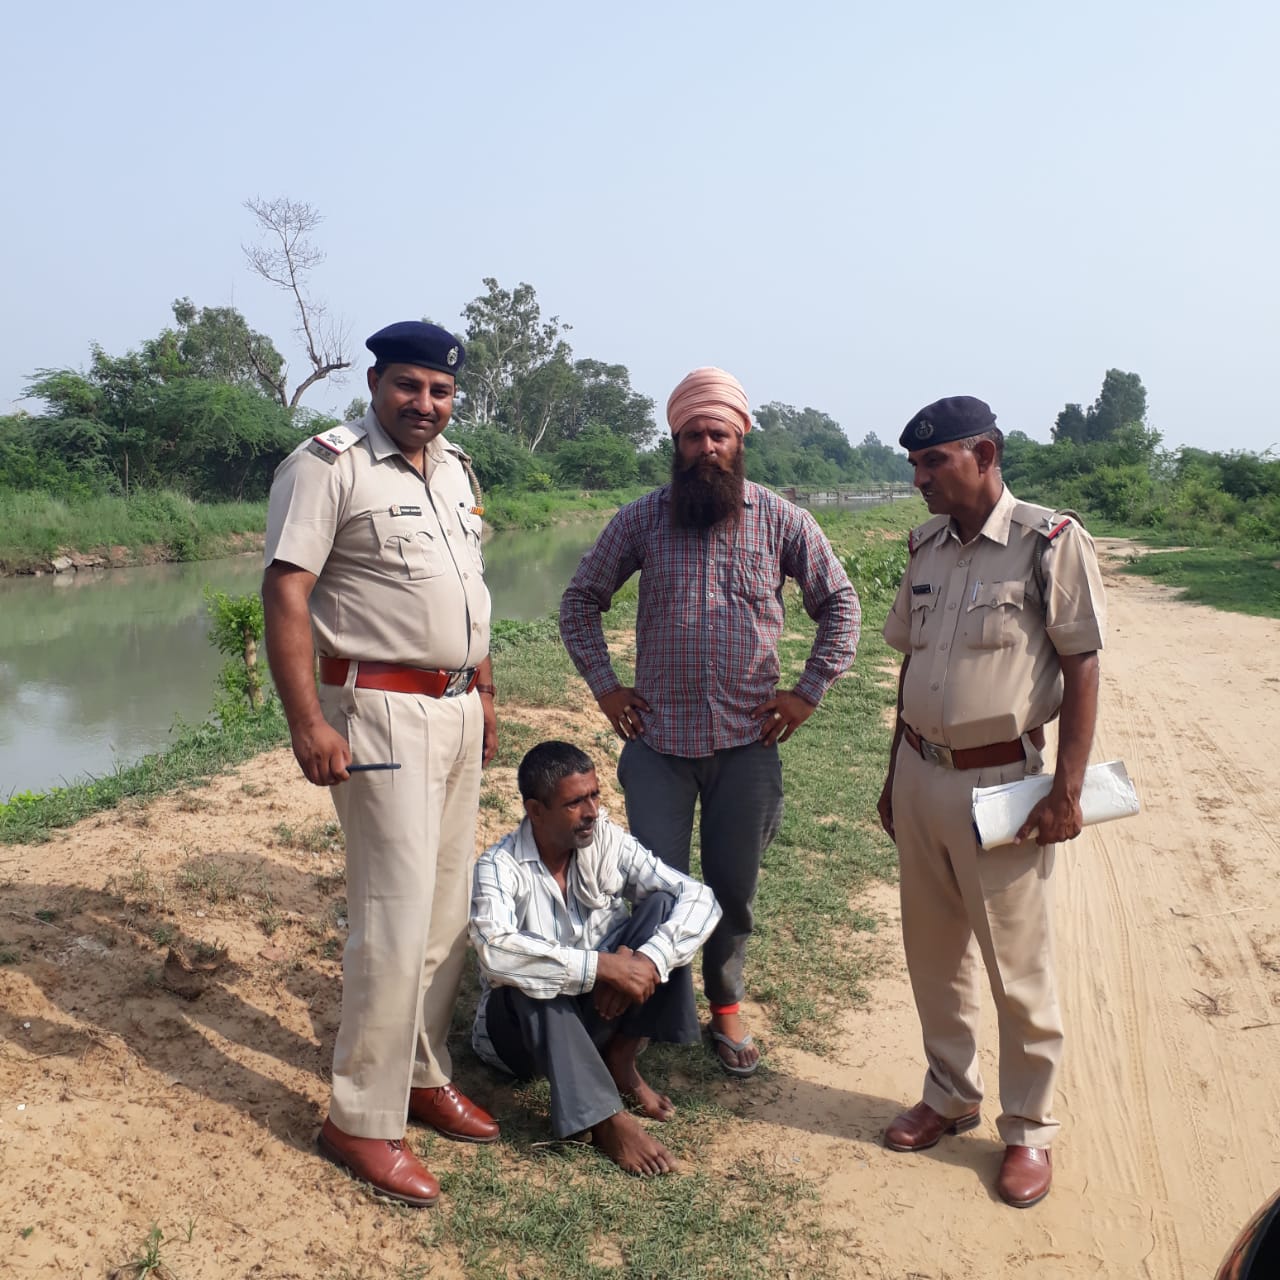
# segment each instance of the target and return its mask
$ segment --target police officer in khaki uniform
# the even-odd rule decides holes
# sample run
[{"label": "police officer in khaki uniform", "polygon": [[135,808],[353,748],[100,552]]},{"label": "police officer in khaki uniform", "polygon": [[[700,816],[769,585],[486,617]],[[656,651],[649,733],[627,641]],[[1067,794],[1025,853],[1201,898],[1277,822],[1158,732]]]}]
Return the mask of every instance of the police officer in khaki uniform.
[{"label": "police officer in khaki uniform", "polygon": [[497,749],[489,643],[490,600],[483,578],[480,512],[464,454],[443,439],[465,353],[453,335],[434,325],[408,321],[385,328],[367,340],[376,362],[367,375],[372,404],[364,417],[302,443],[278,468],[270,494],[263,589],[268,656],[289,723],[295,756],[310,782],[330,787],[346,839],[349,936],[344,953],[342,1016],[335,1047],[331,1109],[317,1140],[322,1153],[393,1198],[418,1207],[436,1202],[440,1185],[403,1142],[407,1113],[452,1138],[486,1143],[497,1138],[496,1122],[452,1087],[446,1037],[465,959],[471,869],[481,770]]},{"label": "police officer in khaki uniform", "polygon": [[[979,962],[985,964],[997,1010],[1000,1036],[1000,1136],[1007,1146],[996,1188],[1006,1202],[1024,1208],[1042,1199],[1050,1189],[1054,1089],[1063,1038],[1053,963],[1052,894],[1055,845],[1081,831],[1080,793],[1095,726],[1104,618],[1103,592],[1092,540],[1071,516],[1017,501],[1002,484],[1003,437],[987,404],[963,395],[932,403],[911,419],[900,438],[933,519],[911,532],[908,568],[883,632],[889,644],[904,654],[899,683],[899,710],[888,776],[878,805],[881,821],[898,846],[904,947],[923,1034],[927,1068],[922,1101],[892,1121],[884,1140],[893,1151],[920,1151],[977,1125],[983,1091],[977,1040]],[[1050,794],[1035,807],[1012,844],[983,852],[971,821],[971,791],[1043,771],[1044,725],[1059,720],[1057,762]]]}]

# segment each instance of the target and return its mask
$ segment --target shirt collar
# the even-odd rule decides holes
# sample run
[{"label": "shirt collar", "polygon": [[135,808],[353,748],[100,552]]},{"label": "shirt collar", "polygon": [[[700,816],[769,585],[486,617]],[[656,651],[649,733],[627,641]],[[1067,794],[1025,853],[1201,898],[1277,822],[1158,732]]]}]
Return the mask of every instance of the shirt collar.
[{"label": "shirt collar", "polygon": [[528,817],[521,821],[516,833],[514,855],[517,860],[524,862],[540,862],[540,856]]},{"label": "shirt collar", "polygon": [[[1018,503],[1005,485],[998,500],[981,529],[978,535],[1002,546],[1007,546],[1011,525],[1012,512]],[[959,541],[959,535],[953,518],[945,528],[948,535]]]}]

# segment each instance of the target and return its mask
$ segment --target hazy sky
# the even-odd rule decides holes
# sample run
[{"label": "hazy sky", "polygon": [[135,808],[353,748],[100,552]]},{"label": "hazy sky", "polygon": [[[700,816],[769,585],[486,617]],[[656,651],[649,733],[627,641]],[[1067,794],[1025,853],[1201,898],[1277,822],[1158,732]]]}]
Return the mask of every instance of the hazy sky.
[{"label": "hazy sky", "polygon": [[[453,326],[485,276],[534,285],[545,312],[571,322],[574,354],[624,363],[658,406],[689,367],[715,362],[739,374],[754,405],[776,400],[827,410],[856,441],[871,430],[890,443],[917,407],[944,394],[973,393],[990,401],[1002,426],[1044,438],[1064,401],[1092,402],[1108,366],[1139,372],[1149,391],[1150,420],[1169,443],[1262,450],[1280,441],[1271,408],[1279,331],[1280,8],[1274,0],[909,3],[339,3],[265,0],[196,5],[67,1],[12,8],[0,26],[2,131],[0,413],[38,366],[84,365],[91,340],[118,354],[169,324],[172,299],[237,306],[302,368],[286,301],[249,275],[239,246],[255,234],[245,197],[286,195],[323,211],[316,290],[349,325],[362,372],[363,338],[386,322],[428,314]],[[303,403],[337,411],[364,387],[361,371],[342,387],[313,389]]]}]

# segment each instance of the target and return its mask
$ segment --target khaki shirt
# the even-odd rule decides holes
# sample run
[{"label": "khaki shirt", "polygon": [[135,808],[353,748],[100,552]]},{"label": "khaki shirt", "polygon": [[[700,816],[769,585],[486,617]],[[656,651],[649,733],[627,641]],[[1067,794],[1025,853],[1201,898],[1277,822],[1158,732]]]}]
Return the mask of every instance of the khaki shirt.
[{"label": "khaki shirt", "polygon": [[[1008,741],[1056,717],[1062,702],[1062,679],[1058,655],[1075,655],[1102,649],[1105,629],[1105,599],[1092,539],[1074,520],[1049,537],[1067,519],[1046,508],[1018,503],[1006,488],[976,539],[963,546],[949,517],[939,516],[912,532],[912,557],[883,631],[888,644],[911,658],[902,690],[904,719],[923,739],[959,750]],[[1040,576],[1035,561],[1042,555]]]},{"label": "khaki shirt", "polygon": [[480,516],[471,513],[474,498],[457,448],[439,436],[427,447],[427,481],[405,459],[370,409],[363,418],[325,435],[337,442],[338,453],[313,438],[300,445],[277,469],[270,492],[264,562],[286,561],[318,576],[309,602],[316,652],[325,656],[452,670],[476,666],[489,652],[490,597],[483,580]]}]

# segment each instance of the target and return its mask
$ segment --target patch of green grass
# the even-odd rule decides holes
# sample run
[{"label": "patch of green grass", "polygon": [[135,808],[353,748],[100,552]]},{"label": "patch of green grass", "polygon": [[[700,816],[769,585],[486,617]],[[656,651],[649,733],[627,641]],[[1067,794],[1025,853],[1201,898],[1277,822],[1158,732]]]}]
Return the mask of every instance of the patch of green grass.
[{"label": "patch of green grass", "polygon": [[153,1223],[138,1257],[111,1272],[112,1280],[170,1280],[173,1274],[161,1257],[161,1246],[164,1236],[158,1225]]},{"label": "patch of green grass", "polygon": [[[754,1158],[733,1169],[643,1180],[628,1178],[588,1147],[566,1144],[550,1145],[536,1160],[523,1162],[521,1176],[512,1178],[499,1153],[488,1151],[441,1177],[446,1200],[419,1238],[426,1249],[451,1246],[459,1251],[467,1275],[478,1280],[504,1280],[512,1275],[553,1276],[558,1280],[633,1280],[659,1276],[667,1280],[737,1280],[741,1277],[788,1273],[808,1277],[820,1274],[792,1256],[778,1238],[789,1232],[809,1241],[818,1233],[810,1188],[800,1179],[761,1170]],[[685,1141],[667,1125],[662,1137],[678,1152]],[[694,1142],[704,1130],[690,1122],[687,1138]]]},{"label": "patch of green grass", "polygon": [[184,892],[201,898],[213,906],[239,897],[244,885],[244,874],[241,868],[213,858],[195,858],[180,870],[175,877],[177,887]]},{"label": "patch of green grass", "polygon": [[1205,547],[1149,553],[1130,558],[1123,570],[1179,589],[1186,600],[1223,610],[1258,616],[1280,617],[1280,545],[1248,548]]},{"label": "patch of green grass", "polygon": [[93,780],[39,794],[21,793],[0,804],[0,843],[39,843],[48,839],[53,830],[71,825],[90,814],[119,806],[124,800],[148,798],[170,793],[227,770],[249,758],[288,741],[287,727],[277,700],[271,700],[262,714],[225,727],[214,723],[182,727],[173,745],[166,753],[146,756],[138,763]]},{"label": "patch of green grass", "polygon": [[284,823],[277,825],[274,833],[279,844],[313,853],[341,853],[345,848],[345,839],[340,826],[336,821],[318,820],[307,826],[296,828]]},{"label": "patch of green grass", "polygon": [[0,491],[0,570],[11,572],[43,567],[56,555],[67,550],[103,554],[111,547],[124,547],[131,561],[137,561],[144,551],[158,551],[164,558],[183,561],[209,559],[238,549],[235,536],[265,531],[266,503],[201,503],[172,491],[143,491],[129,498],[102,496],[70,500],[40,491]]},{"label": "patch of green grass", "polygon": [[19,952],[9,947],[0,947],[0,965],[11,965],[19,963],[21,958]]}]

